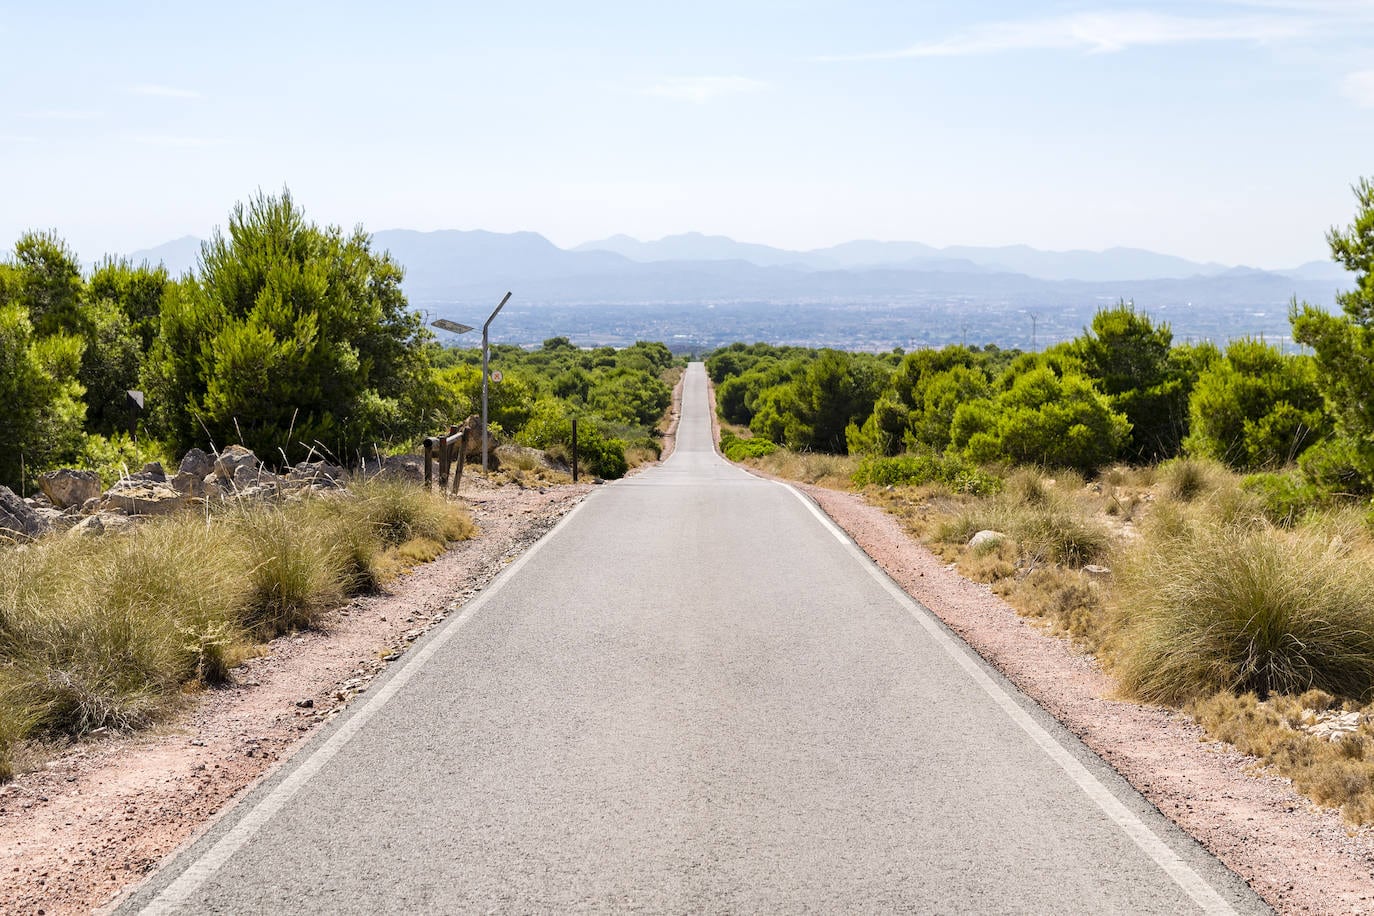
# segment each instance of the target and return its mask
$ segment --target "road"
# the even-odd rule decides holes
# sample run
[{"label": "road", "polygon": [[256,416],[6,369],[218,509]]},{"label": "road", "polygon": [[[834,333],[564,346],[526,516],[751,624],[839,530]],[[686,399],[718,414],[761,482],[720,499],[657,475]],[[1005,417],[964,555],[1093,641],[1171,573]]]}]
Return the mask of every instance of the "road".
[{"label": "road", "polygon": [[1257,913],[1269,911],[1237,877],[1159,814],[1113,771],[903,594],[799,493],[732,467],[713,452],[704,371],[689,367],[677,451],[664,465],[599,489],[467,607],[415,647],[364,697],[126,902],[121,913],[341,913],[510,911],[1056,913]]}]

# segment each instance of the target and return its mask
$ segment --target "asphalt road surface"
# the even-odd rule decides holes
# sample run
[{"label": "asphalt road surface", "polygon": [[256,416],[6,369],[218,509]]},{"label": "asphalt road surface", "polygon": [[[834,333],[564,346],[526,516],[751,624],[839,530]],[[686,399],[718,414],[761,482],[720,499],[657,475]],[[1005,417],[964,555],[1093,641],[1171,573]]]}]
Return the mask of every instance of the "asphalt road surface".
[{"label": "asphalt road surface", "polygon": [[599,489],[477,598],[418,645],[348,711],[128,900],[121,912],[188,913],[600,912],[1249,913],[1268,911],[1240,880],[1159,814],[1109,768],[910,600],[797,492],[731,467],[713,453],[703,367],[688,368],[678,450],[663,466]]}]

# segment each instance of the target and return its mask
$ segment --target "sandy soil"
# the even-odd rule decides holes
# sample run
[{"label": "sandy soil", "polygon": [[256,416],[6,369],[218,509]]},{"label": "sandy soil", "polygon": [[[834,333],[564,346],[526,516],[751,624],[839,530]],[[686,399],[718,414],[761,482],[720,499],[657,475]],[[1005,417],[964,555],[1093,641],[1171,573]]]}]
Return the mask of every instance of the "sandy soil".
[{"label": "sandy soil", "polygon": [[463,495],[480,527],[481,536],[454,546],[438,559],[400,578],[386,594],[359,599],[329,615],[322,628],[278,639],[261,656],[236,669],[234,685],[189,697],[182,713],[156,732],[85,741],[51,759],[44,769],[23,775],[0,789],[0,914],[87,914],[148,874],[167,854],[198,833],[239,794],[301,746],[316,727],[337,713],[414,639],[458,608],[587,494],[591,484],[525,489],[514,485],[492,488],[474,473],[463,477]]},{"label": "sandy soil", "polygon": [[1331,809],[1320,809],[1293,790],[1288,780],[1259,768],[1256,761],[1221,743],[1208,741],[1192,719],[1178,712],[1113,699],[1114,684],[1089,655],[1075,651],[1067,640],[1045,635],[984,586],[962,578],[906,533],[894,517],[855,494],[793,483],[814,499],[888,574],[1021,689],[1060,720],[1167,815],[1245,879],[1268,903],[1281,913],[1374,913],[1374,830],[1349,828]]}]

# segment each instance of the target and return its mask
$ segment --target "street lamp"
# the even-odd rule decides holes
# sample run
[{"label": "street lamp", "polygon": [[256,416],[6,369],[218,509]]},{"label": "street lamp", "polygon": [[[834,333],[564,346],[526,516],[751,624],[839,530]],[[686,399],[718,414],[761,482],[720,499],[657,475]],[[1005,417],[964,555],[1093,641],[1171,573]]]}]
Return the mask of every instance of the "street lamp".
[{"label": "street lamp", "polygon": [[488,471],[488,384],[489,374],[488,370],[489,354],[489,326],[512,295],[509,290],[483,325],[482,354],[482,466],[484,474]]}]

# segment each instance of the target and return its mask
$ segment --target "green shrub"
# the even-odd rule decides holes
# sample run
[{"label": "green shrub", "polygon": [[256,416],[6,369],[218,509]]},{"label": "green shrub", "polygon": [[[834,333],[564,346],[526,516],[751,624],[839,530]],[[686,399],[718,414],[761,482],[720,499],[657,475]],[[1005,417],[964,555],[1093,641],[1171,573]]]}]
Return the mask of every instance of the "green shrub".
[{"label": "green shrub", "polygon": [[1001,480],[960,457],[941,456],[931,453],[918,453],[891,457],[869,456],[861,460],[852,477],[855,486],[912,486],[930,483],[943,483],[956,492],[981,496],[996,492],[1001,486]]},{"label": "green shrub", "polygon": [[770,440],[760,436],[747,439],[741,438],[730,432],[724,432],[720,440],[720,448],[723,455],[731,461],[742,461],[749,458],[760,458],[768,455],[778,450],[778,446]]},{"label": "green shrub", "polygon": [[1242,489],[1258,498],[1265,516],[1271,523],[1290,528],[1311,511],[1319,507],[1325,501],[1320,490],[1299,474],[1289,473],[1262,473],[1249,475],[1242,480]]}]

